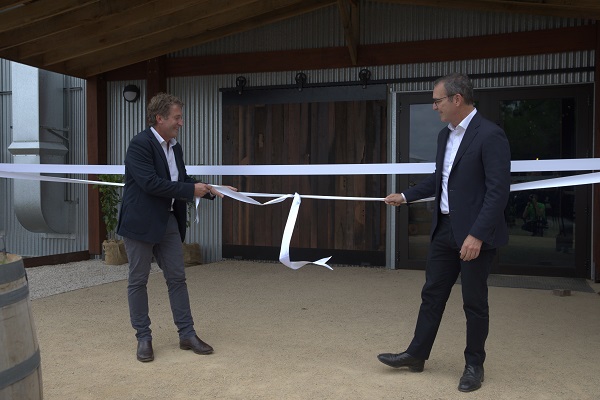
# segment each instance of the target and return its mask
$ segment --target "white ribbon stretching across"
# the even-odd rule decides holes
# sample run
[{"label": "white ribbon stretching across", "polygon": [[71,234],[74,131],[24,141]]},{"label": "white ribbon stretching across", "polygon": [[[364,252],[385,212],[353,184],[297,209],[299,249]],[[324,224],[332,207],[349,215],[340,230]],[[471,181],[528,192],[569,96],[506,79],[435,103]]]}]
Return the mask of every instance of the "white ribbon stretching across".
[{"label": "white ribbon stretching across", "polygon": [[[380,175],[403,174],[429,174],[435,170],[435,163],[375,163],[373,164],[317,164],[285,165],[248,165],[240,166],[224,165],[202,166],[186,166],[188,175],[255,176],[308,175]],[[0,178],[3,172],[41,173],[54,174],[124,174],[124,165],[84,165],[62,164],[22,164],[0,163]],[[561,171],[593,171],[600,170],[600,158],[584,158],[580,159],[524,160],[511,161],[511,173],[528,172]]]},{"label": "white ribbon stretching across", "polygon": [[[324,165],[284,165],[236,166],[187,166],[188,173],[194,175],[349,175],[428,174],[434,171],[435,167],[434,163],[403,163],[401,164],[346,164]],[[212,185],[225,195],[236,200],[255,205],[268,205],[281,202],[289,198],[294,198],[283,233],[279,261],[293,270],[311,263],[332,269],[327,263],[331,257],[327,257],[316,261],[290,261],[289,247],[301,202],[301,197],[316,199],[362,201],[383,201],[384,198],[307,195],[236,192],[224,186]],[[0,178],[6,178],[71,183],[125,186],[121,183],[65,178],[38,174],[124,174],[124,166],[106,165],[22,164],[0,164]],[[511,172],[572,171],[589,171],[600,170],[600,159],[569,159],[560,160],[511,161]],[[517,191],[600,183],[600,171],[579,175],[526,182],[511,185],[511,191]],[[275,199],[261,203],[251,197],[270,197]],[[196,222],[198,222],[198,210],[199,198],[196,198]],[[432,201],[433,197],[416,201],[417,202]]]}]

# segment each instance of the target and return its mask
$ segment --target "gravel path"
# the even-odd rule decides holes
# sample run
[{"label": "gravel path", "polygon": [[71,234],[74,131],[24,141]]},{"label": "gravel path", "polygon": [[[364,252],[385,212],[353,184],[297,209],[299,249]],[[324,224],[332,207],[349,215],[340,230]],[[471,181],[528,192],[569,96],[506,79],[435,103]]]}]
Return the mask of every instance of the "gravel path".
[{"label": "gravel path", "polygon": [[[128,269],[128,264],[116,265],[107,265],[101,260],[91,260],[65,264],[35,267],[26,269],[29,285],[30,295],[30,299],[36,299],[98,285],[127,279]],[[161,272],[156,263],[152,265],[151,273]]]},{"label": "gravel path", "polygon": [[[473,394],[458,393],[457,386],[464,364],[465,323],[459,287],[453,289],[432,354],[422,374],[388,368],[376,360],[377,353],[403,351],[413,334],[424,272],[354,267],[335,268],[331,271],[313,265],[294,271],[279,264],[229,260],[186,268],[195,327],[200,337],[215,348],[215,354],[203,356],[180,350],[162,274],[151,274],[148,285],[155,361],[142,364],[135,359],[135,338],[128,319],[126,266],[108,266],[98,261],[28,269],[33,300],[32,307],[40,346],[45,400],[146,399],[290,400],[297,399],[373,400],[378,399],[475,399],[479,400],[600,399],[597,381],[600,335],[600,295],[575,291],[572,296],[560,297],[547,290],[490,287],[491,328],[488,340],[485,381],[482,388]],[[592,284],[597,293],[600,285]]]}]

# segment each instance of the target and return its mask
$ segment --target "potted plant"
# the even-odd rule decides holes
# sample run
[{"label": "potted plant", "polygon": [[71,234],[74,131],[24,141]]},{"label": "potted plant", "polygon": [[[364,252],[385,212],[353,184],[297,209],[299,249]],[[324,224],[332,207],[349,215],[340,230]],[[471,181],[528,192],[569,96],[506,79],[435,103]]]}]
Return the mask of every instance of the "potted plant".
[{"label": "potted plant", "polygon": [[[106,239],[103,243],[104,260],[107,265],[119,265],[128,262],[123,240],[117,239],[116,229],[118,221],[118,206],[121,200],[121,195],[122,187],[110,185],[94,185],[99,190],[101,210],[107,233]],[[103,182],[123,183],[123,175],[116,175],[103,174],[98,177]]]}]

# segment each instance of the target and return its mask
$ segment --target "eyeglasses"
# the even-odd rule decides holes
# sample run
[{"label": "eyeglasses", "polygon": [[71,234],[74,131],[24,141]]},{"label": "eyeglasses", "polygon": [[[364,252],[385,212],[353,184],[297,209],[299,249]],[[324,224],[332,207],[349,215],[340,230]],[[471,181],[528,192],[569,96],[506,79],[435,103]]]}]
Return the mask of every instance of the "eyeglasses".
[{"label": "eyeglasses", "polygon": [[456,94],[452,94],[441,98],[435,99],[434,97],[433,102],[433,104],[437,106],[441,103],[444,99],[453,97]]}]

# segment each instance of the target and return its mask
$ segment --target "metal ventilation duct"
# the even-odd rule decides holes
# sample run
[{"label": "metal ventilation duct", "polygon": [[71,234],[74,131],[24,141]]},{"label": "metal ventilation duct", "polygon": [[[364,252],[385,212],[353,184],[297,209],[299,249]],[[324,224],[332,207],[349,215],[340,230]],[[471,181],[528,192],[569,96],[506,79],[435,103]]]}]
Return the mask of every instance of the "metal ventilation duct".
[{"label": "metal ventilation duct", "polygon": [[[63,126],[64,114],[64,88],[62,75],[12,62],[12,100],[13,122],[13,140],[8,148],[15,164],[65,164],[68,152],[68,130]],[[21,180],[14,180],[14,208],[16,216],[24,228],[32,232],[69,234],[69,225],[73,218],[74,213],[69,203],[65,201],[66,185],[62,183]]]}]

